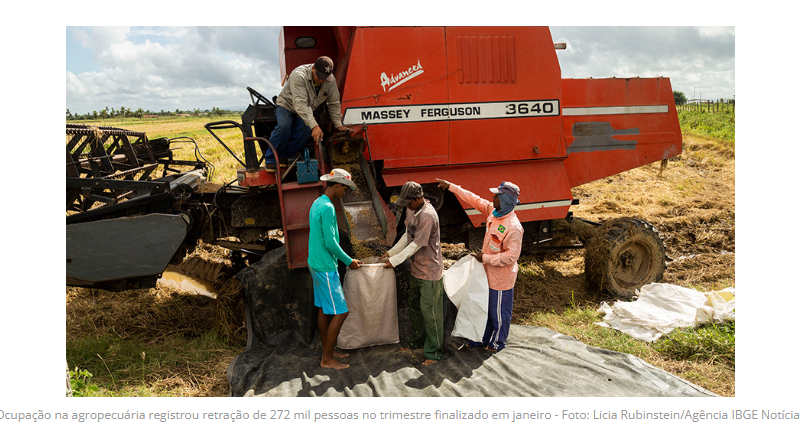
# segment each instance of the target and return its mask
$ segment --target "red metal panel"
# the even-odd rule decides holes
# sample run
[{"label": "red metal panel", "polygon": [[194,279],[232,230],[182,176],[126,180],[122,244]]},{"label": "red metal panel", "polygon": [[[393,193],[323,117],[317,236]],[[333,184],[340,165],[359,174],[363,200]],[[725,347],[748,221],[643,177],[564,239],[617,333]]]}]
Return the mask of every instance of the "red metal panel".
[{"label": "red metal panel", "polygon": [[299,228],[291,231],[291,238],[292,242],[286,244],[287,250],[287,257],[288,267],[291,269],[307,267],[308,251],[309,227]]},{"label": "red metal panel", "polygon": [[349,64],[349,58],[350,42],[354,28],[350,26],[339,26],[333,28],[334,35],[337,42],[338,50],[338,57],[334,57],[335,68],[334,70],[339,92],[343,95],[347,76]]},{"label": "red metal panel", "polygon": [[[498,186],[503,181],[513,182],[520,187],[520,204],[516,212],[521,221],[532,221],[563,218],[567,215],[572,198],[569,182],[562,160],[539,160],[535,161],[498,163],[487,165],[468,165],[427,168],[415,168],[391,170],[384,170],[383,177],[387,185],[392,186],[401,185],[410,180],[423,184],[436,183],[438,179],[445,179],[490,200],[492,196],[488,189]],[[478,226],[485,221],[485,217],[468,213],[473,225]],[[465,209],[470,207],[462,203]]]},{"label": "red metal panel", "polygon": [[[561,79],[559,66],[549,29],[545,27],[447,27],[448,78],[449,100],[450,104],[485,102],[503,102],[502,114],[509,115],[538,112],[538,116],[451,121],[449,160],[451,164],[550,158],[562,158],[566,156],[563,140],[563,132],[558,109],[561,96]],[[549,113],[544,113],[542,105],[549,100]]]},{"label": "red metal panel", "polygon": [[[322,183],[303,184],[299,184],[300,187],[292,189],[283,189],[283,199],[285,207],[284,215],[286,216],[286,220],[292,224],[308,224],[309,218],[309,212],[312,204],[322,193]],[[286,184],[287,187],[292,184]],[[298,186],[298,184],[293,185]]]},{"label": "red metal panel", "polygon": [[[317,58],[324,55],[330,57],[338,65],[340,59],[339,46],[332,27],[326,27],[304,26],[302,27],[282,27],[279,39],[281,81],[283,86],[283,81],[287,78],[289,73],[297,67],[301,65],[314,63]],[[295,42],[299,37],[311,37],[315,39],[316,45],[312,48],[298,48]]]},{"label": "red metal panel", "polygon": [[455,35],[457,76],[459,84],[515,83],[515,72],[514,34],[509,34],[493,35]]},{"label": "red metal panel", "polygon": [[343,54],[348,52],[349,48],[350,38],[353,28],[349,26],[338,26],[333,29],[335,40],[336,38],[339,53]]},{"label": "red metal panel", "polygon": [[321,195],[323,190],[322,182],[304,184],[284,184],[281,197],[284,238],[287,249],[287,258],[290,268],[302,267],[307,265],[309,229],[309,212],[314,201]]},{"label": "red metal panel", "polygon": [[669,78],[637,78],[621,79],[611,78],[607,79],[563,79],[564,111],[563,121],[568,155],[565,165],[572,186],[577,186],[640,166],[662,160],[680,153],[682,139]]},{"label": "red metal panel", "polygon": [[[408,27],[403,28],[358,28],[352,40],[352,47],[348,68],[348,78],[343,92],[342,105],[345,122],[358,125],[374,116],[404,116],[424,104],[447,103],[446,58],[443,27]],[[432,164],[448,157],[448,126],[446,122],[398,123],[369,124],[369,137],[374,159],[384,161],[386,167],[400,167],[411,163],[411,159],[421,159],[412,164],[425,164],[427,157]],[[361,111],[354,117],[355,109]]]}]

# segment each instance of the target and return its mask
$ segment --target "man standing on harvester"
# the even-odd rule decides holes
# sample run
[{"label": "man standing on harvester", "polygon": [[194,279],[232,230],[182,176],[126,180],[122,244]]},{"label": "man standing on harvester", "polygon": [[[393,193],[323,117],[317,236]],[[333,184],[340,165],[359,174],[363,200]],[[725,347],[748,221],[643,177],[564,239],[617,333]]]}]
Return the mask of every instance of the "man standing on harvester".
[{"label": "man standing on harvester", "polygon": [[[340,131],[351,131],[341,123],[340,96],[333,73],[334,63],[328,56],[320,56],[314,64],[301,65],[292,71],[276,100],[275,115],[277,119],[277,125],[270,135],[269,141],[276,149],[281,167],[285,167],[287,160],[299,152],[308,142],[310,136],[316,144],[323,138],[323,132],[314,117],[314,110],[324,102],[327,107],[333,126]],[[269,149],[263,147],[265,166],[268,172],[276,170],[274,157]]]},{"label": "man standing on harvester", "polygon": [[395,202],[396,206],[406,207],[405,223],[406,231],[398,243],[383,256],[387,268],[395,267],[409,258],[411,269],[409,303],[409,311],[412,328],[409,348],[423,348],[426,361],[422,364],[429,365],[439,361],[443,354],[444,332],[443,305],[443,261],[440,242],[440,232],[438,214],[429,201],[424,198],[421,185],[410,180],[402,187],[399,198]]},{"label": "man standing on harvester", "polygon": [[483,263],[487,275],[489,287],[489,312],[487,324],[482,342],[470,342],[471,347],[482,346],[490,351],[495,352],[504,349],[509,331],[513,307],[513,291],[518,269],[517,261],[521,252],[523,228],[514,211],[520,192],[518,186],[509,182],[502,182],[499,187],[489,189],[494,194],[492,202],[479,197],[473,193],[447,181],[439,179],[440,188],[453,192],[461,202],[467,203],[487,217],[486,232],[481,252],[471,254],[479,261]]},{"label": "man standing on harvester", "polygon": [[341,327],[349,313],[338,273],[337,260],[340,260],[352,270],[360,268],[361,264],[359,260],[351,258],[340,248],[336,213],[333,201],[341,199],[349,187],[352,191],[357,189],[348,172],[342,169],[333,169],[332,173],[321,176],[320,180],[328,182],[324,192],[312,205],[309,215],[309,227],[308,266],[313,282],[315,306],[319,307],[317,322],[323,351],[320,367],[344,369],[350,366],[335,359],[349,356],[334,350]]}]

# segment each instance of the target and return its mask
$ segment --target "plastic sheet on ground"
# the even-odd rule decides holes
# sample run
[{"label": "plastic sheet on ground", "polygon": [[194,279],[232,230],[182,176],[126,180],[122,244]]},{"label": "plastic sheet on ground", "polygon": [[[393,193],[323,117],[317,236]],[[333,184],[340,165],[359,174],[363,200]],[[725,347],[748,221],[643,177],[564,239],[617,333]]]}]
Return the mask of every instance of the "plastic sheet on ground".
[{"label": "plastic sheet on ground", "polygon": [[274,345],[248,349],[231,363],[228,373],[232,396],[298,397],[319,396],[460,397],[490,397],[499,396],[522,397],[669,397],[716,396],[711,392],[657,368],[632,355],[587,346],[573,338],[542,327],[512,325],[507,347],[498,353],[490,353],[482,349],[465,347],[459,350],[456,341],[448,340],[443,358],[437,364],[422,366],[424,357],[420,350],[404,350],[398,345],[376,346],[348,351],[350,368],[339,371],[318,367],[321,351],[318,344],[307,349],[293,344],[295,334],[286,332]]},{"label": "plastic sheet on ground", "polygon": [[587,346],[575,339],[541,327],[512,325],[506,349],[493,354],[478,348],[460,347],[463,339],[450,336],[454,313],[445,302],[445,354],[438,363],[424,367],[422,350],[403,350],[400,345],[408,339],[410,330],[407,307],[408,279],[405,271],[397,270],[397,302],[401,344],[377,345],[347,351],[350,355],[344,360],[351,367],[340,371],[320,367],[321,349],[317,335],[310,276],[307,269],[287,270],[284,249],[277,249],[236,276],[243,283],[247,322],[247,344],[244,352],[234,358],[226,371],[231,396],[388,396],[392,397],[417,396],[570,396],[583,397],[606,396],[716,396],[711,392],[654,367],[631,355]]},{"label": "plastic sheet on ground", "polygon": [[734,287],[712,292],[702,292],[674,285],[661,283],[654,283],[643,286],[636,301],[628,302],[617,301],[612,307],[603,301],[599,310],[605,314],[604,321],[596,324],[618,330],[642,341],[652,342],[678,328],[686,328],[708,323],[735,320],[735,294]]}]

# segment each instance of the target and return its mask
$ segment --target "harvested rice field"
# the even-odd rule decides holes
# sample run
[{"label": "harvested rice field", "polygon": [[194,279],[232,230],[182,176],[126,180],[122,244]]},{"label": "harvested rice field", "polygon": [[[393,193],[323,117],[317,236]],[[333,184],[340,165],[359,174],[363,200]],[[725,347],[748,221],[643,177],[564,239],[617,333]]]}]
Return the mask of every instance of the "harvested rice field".
[{"label": "harvested rice field", "polygon": [[[117,293],[66,287],[66,325],[67,359],[70,368],[78,367],[92,372],[94,384],[100,385],[100,396],[226,396],[228,392],[225,370],[229,362],[245,348],[244,328],[231,328],[240,318],[228,318],[220,323],[219,303],[229,295],[228,290],[218,288],[213,296],[201,295],[167,283],[160,283],[155,288]],[[692,136],[684,136],[683,153],[671,159],[665,167],[656,163],[575,188],[572,195],[581,202],[571,210],[577,217],[600,222],[619,217],[639,217],[658,228],[666,249],[668,260],[663,282],[709,291],[735,286],[735,173],[734,146]],[[519,261],[520,270],[515,289],[514,323],[555,327],[542,314],[558,315],[575,308],[595,308],[603,301],[613,301],[610,295],[591,291],[585,281],[582,249],[547,254],[524,254]],[[656,356],[648,362],[677,375],[687,372],[702,372],[706,367],[701,362],[666,360]],[[707,376],[723,376],[710,385],[700,384],[721,395],[734,396],[734,369],[721,373],[715,371]],[[447,267],[467,253],[462,244],[445,244],[443,250]],[[225,250],[201,245],[194,255],[226,260]],[[227,300],[228,306],[236,300]]]}]

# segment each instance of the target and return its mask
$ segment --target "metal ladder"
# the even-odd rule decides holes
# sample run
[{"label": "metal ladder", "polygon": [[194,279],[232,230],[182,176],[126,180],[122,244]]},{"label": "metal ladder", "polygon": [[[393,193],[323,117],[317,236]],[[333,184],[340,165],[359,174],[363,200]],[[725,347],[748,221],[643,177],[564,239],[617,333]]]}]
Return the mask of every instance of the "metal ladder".
[{"label": "metal ladder", "polygon": [[[287,175],[296,163],[296,159],[290,167],[283,169],[276,163],[276,172],[267,172],[263,166],[264,156],[257,158],[256,142],[271,150],[274,156],[279,156],[274,147],[265,137],[250,137],[242,125],[234,121],[227,120],[205,124],[206,128],[234,157],[245,168],[237,170],[237,178],[240,186],[249,188],[257,194],[259,187],[275,185],[277,189],[288,265],[290,269],[307,267],[309,231],[309,212],[312,204],[323,192],[323,185],[321,181],[305,183],[291,182],[283,182]],[[244,139],[245,162],[241,160],[213,131],[235,127],[241,129]],[[318,143],[314,148],[314,154],[322,170],[327,171],[320,157],[322,148]]]},{"label": "metal ladder", "polygon": [[[284,182],[285,175],[295,166],[297,159],[290,166],[282,170],[280,164],[276,164],[276,171],[274,177],[279,196],[284,242],[286,249],[288,266],[290,269],[307,267],[309,232],[310,234],[309,217],[310,209],[316,199],[323,194],[323,181],[305,183],[291,182]],[[267,139],[260,137],[247,137],[245,141],[257,141],[268,146],[274,156],[278,156],[274,147]],[[320,160],[320,147],[318,143],[314,148],[314,154],[322,169],[323,164]]]}]

